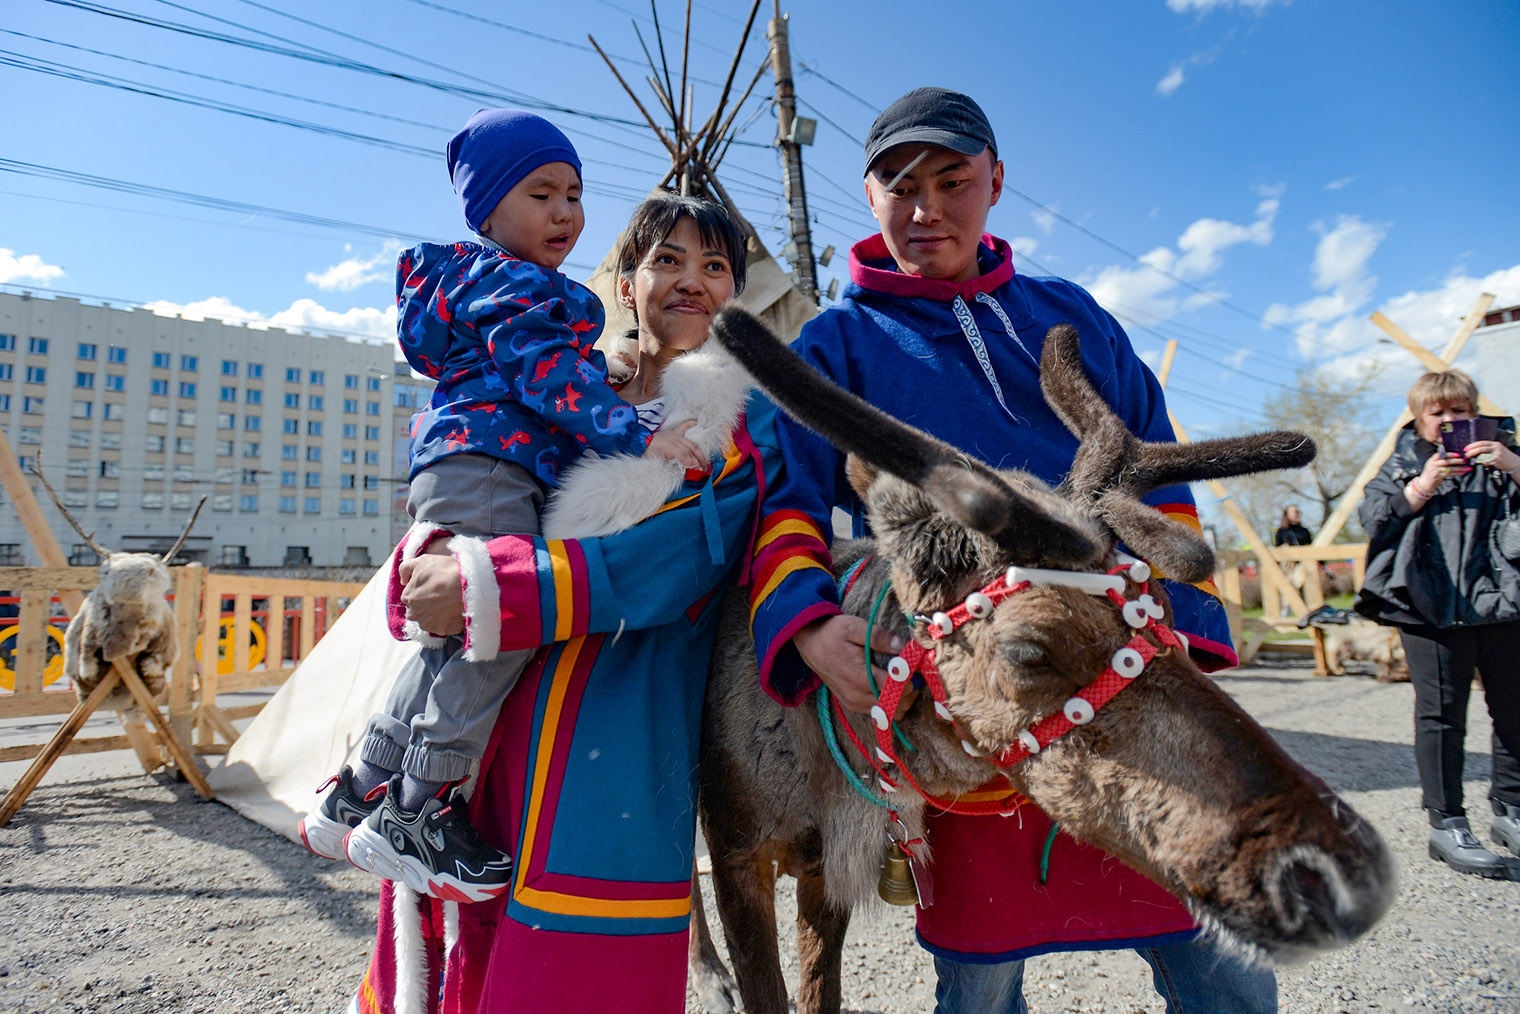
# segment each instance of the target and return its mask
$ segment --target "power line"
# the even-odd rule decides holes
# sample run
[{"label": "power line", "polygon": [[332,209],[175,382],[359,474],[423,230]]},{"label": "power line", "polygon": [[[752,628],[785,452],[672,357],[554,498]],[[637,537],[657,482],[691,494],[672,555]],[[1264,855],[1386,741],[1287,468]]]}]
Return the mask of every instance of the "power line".
[{"label": "power line", "polygon": [[799,60],[798,65],[803,72],[817,77],[845,95],[853,99],[872,112],[874,116],[883,112],[882,108],[877,106],[823,74],[807,62]]}]

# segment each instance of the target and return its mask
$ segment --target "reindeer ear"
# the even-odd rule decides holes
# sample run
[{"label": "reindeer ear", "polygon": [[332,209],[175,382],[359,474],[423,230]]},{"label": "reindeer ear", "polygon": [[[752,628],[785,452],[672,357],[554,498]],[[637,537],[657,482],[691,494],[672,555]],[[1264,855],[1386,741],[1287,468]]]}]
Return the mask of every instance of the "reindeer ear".
[{"label": "reindeer ear", "polygon": [[1130,550],[1151,563],[1169,578],[1186,583],[1202,581],[1213,573],[1215,562],[1212,550],[1202,537],[1185,526],[1168,518],[1151,506],[1121,493],[1111,493],[1100,498],[1094,506],[1094,511],[1102,522],[1108,526]]},{"label": "reindeer ear", "polygon": [[875,481],[879,474],[879,470],[855,454],[849,454],[846,460],[845,471],[848,482],[863,503],[866,497],[866,492]]}]

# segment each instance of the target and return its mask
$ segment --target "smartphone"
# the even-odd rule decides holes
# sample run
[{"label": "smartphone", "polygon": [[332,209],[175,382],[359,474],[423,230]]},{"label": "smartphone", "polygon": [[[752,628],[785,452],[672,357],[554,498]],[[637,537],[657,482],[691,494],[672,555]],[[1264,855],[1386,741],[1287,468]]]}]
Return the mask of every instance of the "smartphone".
[{"label": "smartphone", "polygon": [[1441,439],[1444,450],[1451,454],[1461,454],[1467,445],[1478,440],[1494,440],[1497,434],[1497,419],[1479,417],[1478,418],[1453,420],[1441,423],[1440,428]]}]

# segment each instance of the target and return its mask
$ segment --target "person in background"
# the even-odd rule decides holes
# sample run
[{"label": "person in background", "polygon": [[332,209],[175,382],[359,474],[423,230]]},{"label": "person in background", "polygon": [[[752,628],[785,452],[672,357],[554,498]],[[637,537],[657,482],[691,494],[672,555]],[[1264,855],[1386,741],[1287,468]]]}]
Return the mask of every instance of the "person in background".
[{"label": "person in background", "polygon": [[1300,510],[1297,504],[1289,504],[1284,508],[1280,524],[1274,534],[1274,546],[1305,546],[1311,544],[1312,536],[1308,529],[1302,524]]},{"label": "person in background", "polygon": [[1365,582],[1353,608],[1366,618],[1399,628],[1415,693],[1415,757],[1428,821],[1430,856],[1463,873],[1499,878],[1510,874],[1505,859],[1485,848],[1473,833],[1463,803],[1464,742],[1470,691],[1475,671],[1481,671],[1485,699],[1492,722],[1491,833],[1495,841],[1520,856],[1520,602],[1520,533],[1513,531],[1520,508],[1520,454],[1516,453],[1513,418],[1493,419],[1495,436],[1452,449],[1443,447],[1442,424],[1477,418],[1478,389],[1465,372],[1451,370],[1420,376],[1407,395],[1413,421],[1404,427],[1390,456],[1364,493],[1358,514],[1369,539]]}]

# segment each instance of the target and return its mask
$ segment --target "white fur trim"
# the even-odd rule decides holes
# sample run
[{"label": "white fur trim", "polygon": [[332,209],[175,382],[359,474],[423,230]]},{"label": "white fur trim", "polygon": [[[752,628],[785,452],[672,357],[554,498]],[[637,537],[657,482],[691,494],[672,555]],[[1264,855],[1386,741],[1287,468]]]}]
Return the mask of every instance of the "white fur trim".
[{"label": "white fur trim", "polygon": [[429,973],[421,928],[420,895],[403,884],[393,881],[392,914],[394,933],[396,979],[395,1014],[426,1014]]},{"label": "white fur trim", "polygon": [[500,593],[493,565],[483,539],[456,535],[450,542],[450,552],[459,565],[463,584],[465,627],[465,658],[471,661],[488,661],[498,656],[501,640],[501,616]]},{"label": "white fur trim", "polygon": [[448,962],[460,938],[459,903],[451,901],[443,901],[445,939],[444,944],[445,978],[448,973]]}]

